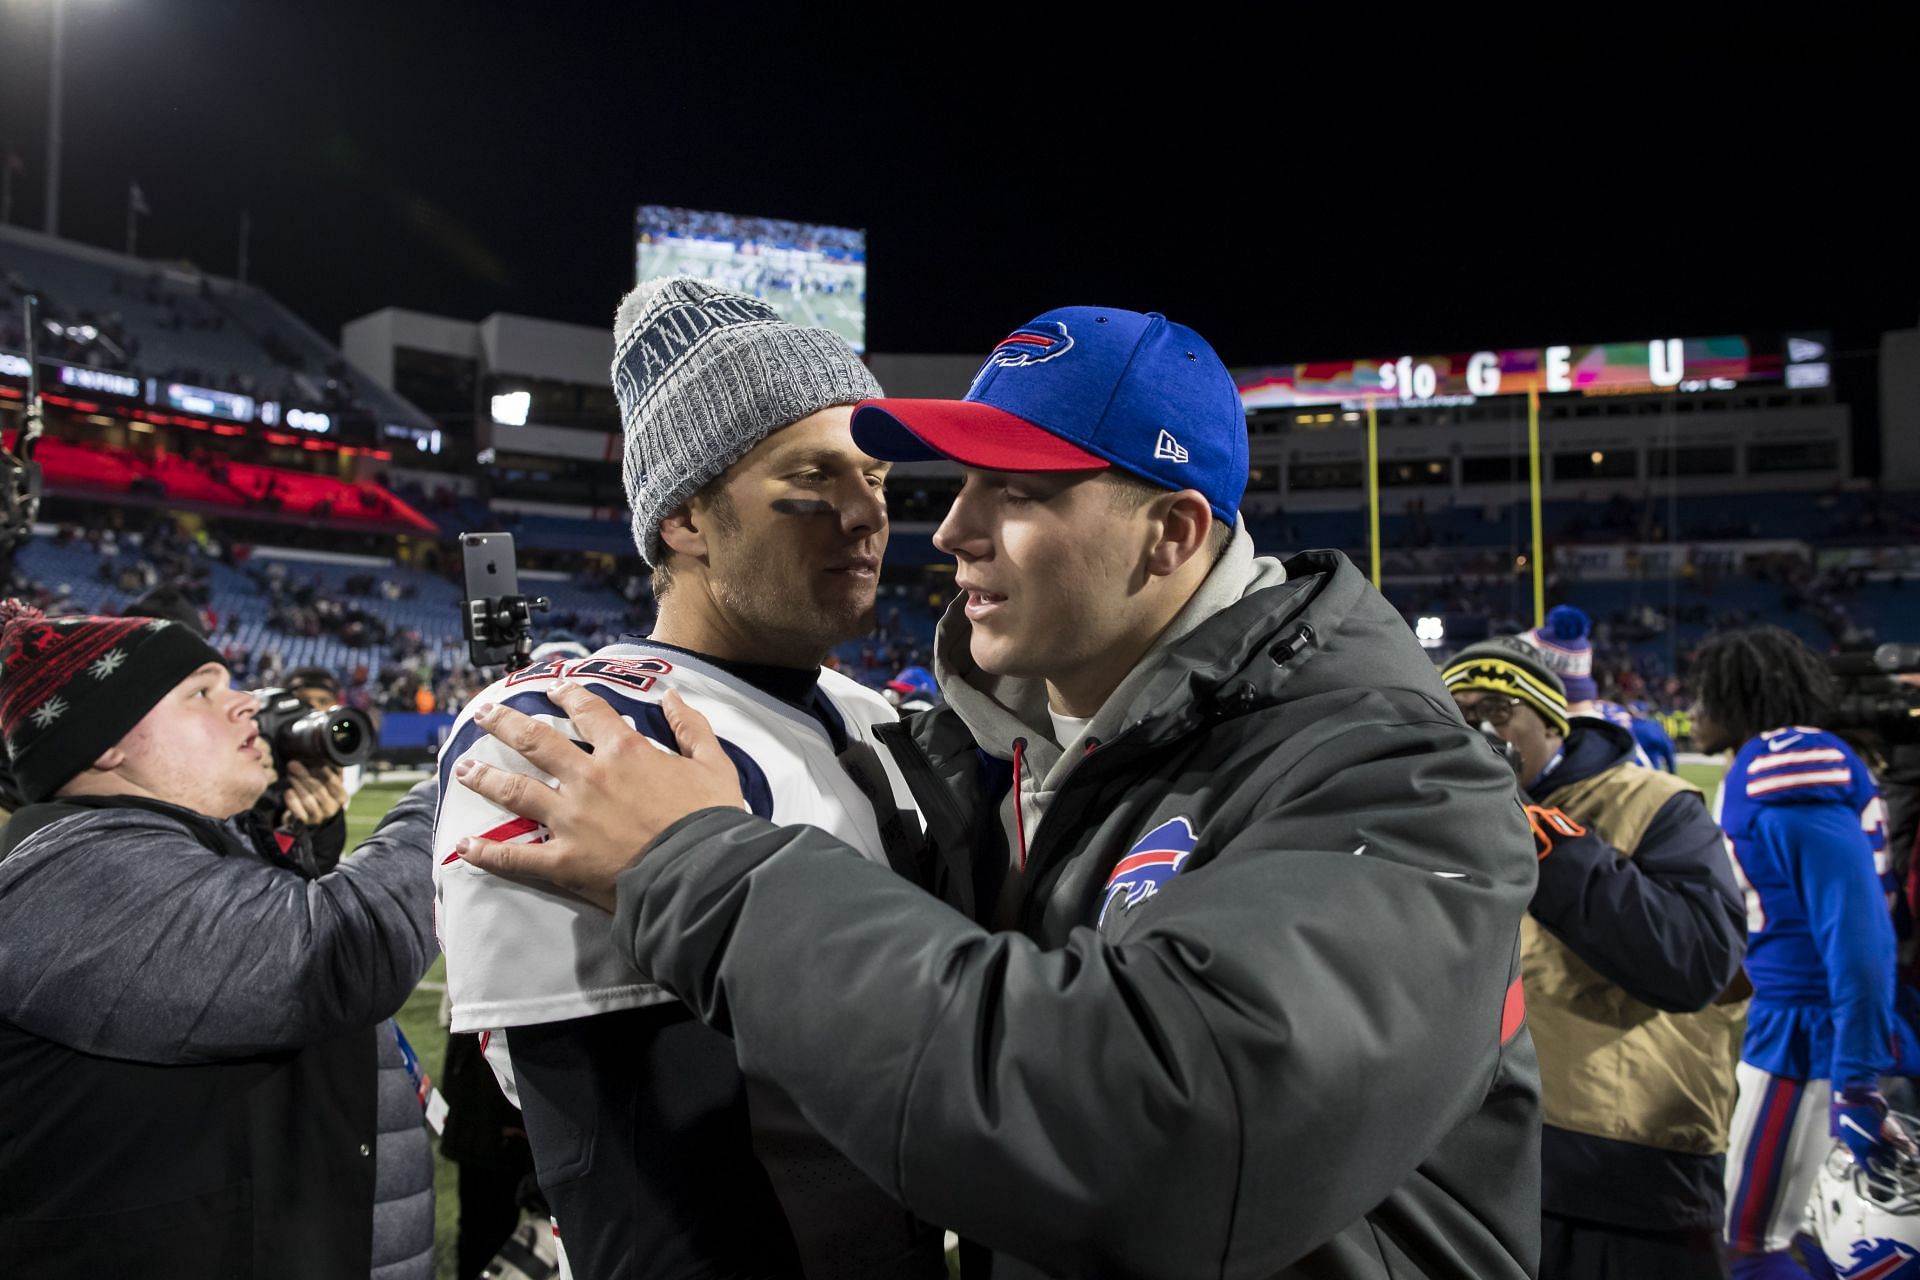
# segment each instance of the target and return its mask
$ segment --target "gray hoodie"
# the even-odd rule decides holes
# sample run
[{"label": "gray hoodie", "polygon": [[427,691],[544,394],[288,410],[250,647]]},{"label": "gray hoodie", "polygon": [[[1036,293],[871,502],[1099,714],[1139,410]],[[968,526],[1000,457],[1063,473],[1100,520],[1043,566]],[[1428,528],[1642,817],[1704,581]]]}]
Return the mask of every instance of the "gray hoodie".
[{"label": "gray hoodie", "polygon": [[1076,742],[1056,742],[1044,680],[996,675],[981,671],[970,655],[971,625],[957,599],[939,624],[934,669],[945,700],[969,726],[983,751],[1016,766],[1015,784],[1000,801],[999,814],[1009,855],[1009,870],[992,918],[998,926],[1008,927],[1023,884],[1025,853],[1034,841],[1050,800],[1086,750],[1123,730],[1130,707],[1149,684],[1174,646],[1208,619],[1247,594],[1286,582],[1286,567],[1275,557],[1255,557],[1252,541],[1242,523],[1199,589],[1102,705]]}]

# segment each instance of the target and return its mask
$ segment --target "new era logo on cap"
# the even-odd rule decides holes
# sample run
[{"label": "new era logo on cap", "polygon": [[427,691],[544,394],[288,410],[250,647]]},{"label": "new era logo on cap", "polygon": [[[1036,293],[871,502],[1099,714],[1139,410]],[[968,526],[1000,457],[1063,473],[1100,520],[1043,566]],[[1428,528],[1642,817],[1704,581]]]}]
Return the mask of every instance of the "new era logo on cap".
[{"label": "new era logo on cap", "polygon": [[1198,490],[1221,521],[1236,521],[1249,474],[1245,411],[1230,373],[1200,335],[1157,314],[1075,306],[1045,313],[995,345],[962,401],[888,399],[862,402],[851,422],[856,443],[872,456],[901,462],[943,457],[980,470],[1011,472],[1075,471],[1116,467],[1171,490]]}]

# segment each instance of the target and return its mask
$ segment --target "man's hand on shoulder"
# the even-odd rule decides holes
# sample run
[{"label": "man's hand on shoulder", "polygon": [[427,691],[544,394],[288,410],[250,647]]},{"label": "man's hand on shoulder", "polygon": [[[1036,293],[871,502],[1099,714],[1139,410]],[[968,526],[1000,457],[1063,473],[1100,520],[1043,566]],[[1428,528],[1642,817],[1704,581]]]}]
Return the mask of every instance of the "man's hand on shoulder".
[{"label": "man's hand on shoulder", "polygon": [[512,709],[492,704],[475,707],[473,718],[488,734],[555,779],[554,784],[467,759],[455,766],[454,775],[464,786],[504,809],[546,827],[551,835],[540,844],[509,844],[472,835],[461,838],[455,847],[461,858],[492,873],[545,879],[611,912],[617,875],[638,861],[648,844],[670,825],[695,812],[712,807],[745,808],[736,770],[705,718],[670,691],[661,705],[682,754],[665,751],[628,725],[605,700],[571,681],[555,680],[549,691],[550,700],[566,713],[591,752],[554,729]]}]

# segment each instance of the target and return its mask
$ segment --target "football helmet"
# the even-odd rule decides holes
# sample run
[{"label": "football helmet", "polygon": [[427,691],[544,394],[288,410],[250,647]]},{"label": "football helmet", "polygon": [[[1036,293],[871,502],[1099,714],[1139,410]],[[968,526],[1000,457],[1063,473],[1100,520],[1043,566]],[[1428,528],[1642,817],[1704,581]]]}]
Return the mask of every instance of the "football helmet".
[{"label": "football helmet", "polygon": [[[1842,1280],[1920,1280],[1920,1160],[1908,1158],[1891,1167],[1870,1172],[1860,1166],[1844,1143],[1836,1142],[1823,1165],[1808,1208],[1809,1227],[1834,1274]],[[1909,1133],[1920,1134],[1920,1120],[1896,1112],[1896,1118]]]}]

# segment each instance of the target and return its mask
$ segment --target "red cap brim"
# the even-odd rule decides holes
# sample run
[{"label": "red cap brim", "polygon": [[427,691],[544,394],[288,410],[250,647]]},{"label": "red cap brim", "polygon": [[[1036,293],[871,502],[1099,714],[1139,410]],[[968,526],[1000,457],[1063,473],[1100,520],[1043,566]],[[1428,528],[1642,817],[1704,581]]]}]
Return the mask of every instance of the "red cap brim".
[{"label": "red cap brim", "polygon": [[883,460],[912,461],[943,457],[978,470],[1022,472],[1089,470],[1111,467],[1108,460],[1086,451],[1016,415],[990,405],[971,401],[890,398],[860,402],[850,423],[856,445],[869,455]]}]

